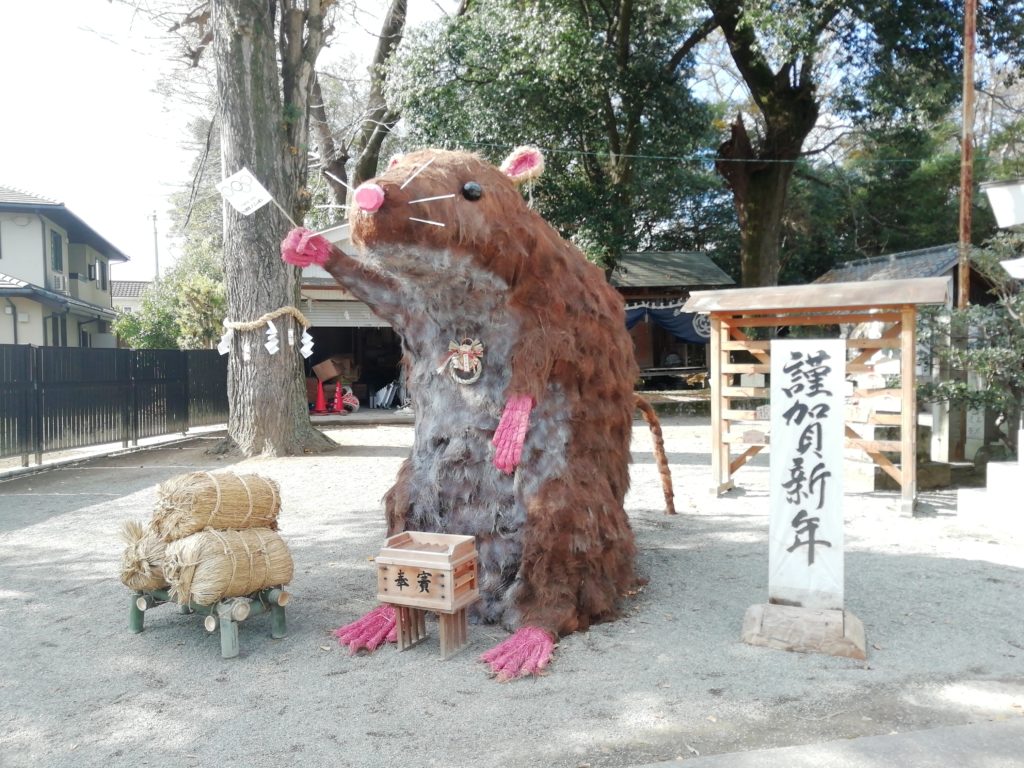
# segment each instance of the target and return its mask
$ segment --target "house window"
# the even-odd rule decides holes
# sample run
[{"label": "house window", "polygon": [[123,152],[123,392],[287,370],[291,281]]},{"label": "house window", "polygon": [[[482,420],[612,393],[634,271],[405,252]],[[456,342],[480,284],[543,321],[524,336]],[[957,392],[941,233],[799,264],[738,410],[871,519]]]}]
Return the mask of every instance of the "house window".
[{"label": "house window", "polygon": [[88,270],[88,281],[95,281],[97,278],[96,267],[96,263],[90,263],[87,268]]},{"label": "house window", "polygon": [[50,318],[51,332],[51,346],[58,347],[67,347],[67,322],[66,315],[57,316],[53,314]]},{"label": "house window", "polygon": [[50,230],[51,240],[51,267],[54,272],[63,272],[63,240],[60,233],[55,230]]},{"label": "house window", "polygon": [[107,262],[103,261],[98,262],[99,268],[99,273],[100,289],[105,292],[108,288],[108,267]]}]

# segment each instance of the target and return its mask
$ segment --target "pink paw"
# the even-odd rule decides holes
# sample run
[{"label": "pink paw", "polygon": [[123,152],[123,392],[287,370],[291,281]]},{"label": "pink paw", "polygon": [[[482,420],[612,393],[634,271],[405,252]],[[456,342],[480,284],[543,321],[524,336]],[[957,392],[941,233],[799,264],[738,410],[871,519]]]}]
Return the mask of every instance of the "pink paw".
[{"label": "pink paw", "polygon": [[492,441],[496,451],[493,462],[495,467],[507,474],[511,474],[520,461],[534,399],[526,395],[512,396],[506,404]]},{"label": "pink paw", "polygon": [[321,265],[327,262],[331,255],[331,244],[324,238],[303,227],[297,227],[290,231],[281,244],[281,255],[284,262],[297,266],[304,267],[313,264]]},{"label": "pink paw", "polygon": [[555,643],[550,633],[538,627],[522,627],[510,637],[491,650],[483,654],[480,659],[488,664],[499,681],[504,682],[527,675],[541,674],[551,660]]},{"label": "pink paw", "polygon": [[351,655],[362,649],[374,651],[386,641],[397,642],[396,616],[394,606],[387,604],[382,604],[356,621],[332,632],[338,638],[339,644],[348,646]]}]

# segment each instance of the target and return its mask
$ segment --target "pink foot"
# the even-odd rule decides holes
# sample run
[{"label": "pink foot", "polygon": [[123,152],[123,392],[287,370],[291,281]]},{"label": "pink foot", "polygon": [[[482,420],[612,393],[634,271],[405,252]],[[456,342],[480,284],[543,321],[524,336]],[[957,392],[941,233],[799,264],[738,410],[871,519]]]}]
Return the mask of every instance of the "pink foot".
[{"label": "pink foot", "polygon": [[533,399],[527,395],[511,396],[506,404],[492,440],[496,450],[493,462],[495,467],[507,474],[512,473],[520,461],[528,427],[530,414],[533,407]]},{"label": "pink foot", "polygon": [[332,632],[338,638],[339,644],[348,646],[351,655],[362,649],[370,651],[375,650],[385,642],[397,642],[396,616],[394,606],[387,604],[382,604],[356,621]]},{"label": "pink foot", "polygon": [[523,676],[542,673],[551,660],[555,643],[550,633],[538,627],[522,627],[510,637],[491,650],[483,654],[480,659],[488,664],[499,681],[504,682]]}]

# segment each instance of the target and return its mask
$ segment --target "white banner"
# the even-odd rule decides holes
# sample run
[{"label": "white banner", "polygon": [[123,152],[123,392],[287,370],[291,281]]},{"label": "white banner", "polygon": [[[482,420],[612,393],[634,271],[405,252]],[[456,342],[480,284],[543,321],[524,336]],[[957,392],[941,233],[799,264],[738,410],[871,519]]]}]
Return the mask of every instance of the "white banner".
[{"label": "white banner", "polygon": [[772,340],[771,344],[770,520],[769,525],[769,602],[818,609],[843,609],[844,581],[842,486],[845,415],[845,364],[846,346],[843,340]]},{"label": "white banner", "polygon": [[216,188],[222,195],[237,211],[246,216],[251,214],[272,200],[272,196],[260,183],[247,168],[243,168],[217,184]]}]

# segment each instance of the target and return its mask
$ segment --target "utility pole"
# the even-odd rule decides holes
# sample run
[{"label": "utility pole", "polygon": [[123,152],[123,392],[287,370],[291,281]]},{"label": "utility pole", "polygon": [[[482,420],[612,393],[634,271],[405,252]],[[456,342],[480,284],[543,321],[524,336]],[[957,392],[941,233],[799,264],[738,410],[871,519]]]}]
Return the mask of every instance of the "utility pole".
[{"label": "utility pole", "polygon": [[159,281],[160,277],[158,239],[157,222],[157,212],[154,210],[150,218],[152,219],[153,223],[154,252],[155,268],[155,280]]},{"label": "utility pole", "polygon": [[959,224],[958,277],[959,285],[957,307],[964,310],[969,304],[969,272],[971,237],[971,213],[973,181],[974,107],[974,68],[976,37],[976,0],[965,0],[963,93],[962,98],[962,127]]}]

